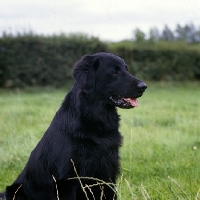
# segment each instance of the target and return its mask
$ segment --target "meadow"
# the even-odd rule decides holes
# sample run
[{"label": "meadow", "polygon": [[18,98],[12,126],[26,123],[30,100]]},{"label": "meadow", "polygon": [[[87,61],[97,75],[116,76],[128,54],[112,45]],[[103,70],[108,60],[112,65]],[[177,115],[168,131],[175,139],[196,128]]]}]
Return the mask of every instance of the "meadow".
[{"label": "meadow", "polygon": [[[139,107],[127,110],[118,109],[121,119],[121,125],[120,130],[124,138],[120,153],[121,159],[121,171],[117,185],[119,200],[172,200],[177,199],[196,200],[200,200],[200,82],[184,83],[167,83],[163,82],[157,83],[149,82],[147,90],[139,100]],[[48,127],[55,113],[59,107],[68,89],[38,88],[26,88],[22,90],[6,90],[2,89],[0,93],[0,191],[4,190],[6,186],[12,183],[23,168],[27,161],[29,155]]]}]

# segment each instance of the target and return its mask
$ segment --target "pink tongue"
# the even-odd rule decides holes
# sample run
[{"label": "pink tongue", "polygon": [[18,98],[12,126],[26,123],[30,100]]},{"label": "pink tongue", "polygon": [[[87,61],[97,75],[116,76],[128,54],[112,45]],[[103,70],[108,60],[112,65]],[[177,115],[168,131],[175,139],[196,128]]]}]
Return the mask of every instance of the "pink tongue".
[{"label": "pink tongue", "polygon": [[127,102],[131,102],[130,103],[133,107],[137,107],[138,106],[138,102],[137,98],[131,98],[133,99],[129,98],[124,98],[124,100],[129,101]]}]

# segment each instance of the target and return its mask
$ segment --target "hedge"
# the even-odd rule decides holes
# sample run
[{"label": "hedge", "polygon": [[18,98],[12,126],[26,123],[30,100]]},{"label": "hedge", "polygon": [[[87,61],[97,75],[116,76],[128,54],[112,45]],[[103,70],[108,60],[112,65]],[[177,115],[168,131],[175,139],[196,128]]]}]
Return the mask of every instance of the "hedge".
[{"label": "hedge", "polygon": [[149,46],[148,48],[136,47],[132,47],[125,45],[118,45],[110,48],[114,53],[123,58],[128,63],[129,67],[129,71],[133,74],[139,77],[147,80],[160,81],[181,81],[200,80],[200,50],[197,48],[191,48],[188,44],[188,48],[181,48],[178,46],[175,48],[169,46],[167,50],[165,46],[159,46],[158,49],[154,43],[154,46]]},{"label": "hedge", "polygon": [[58,87],[62,86],[66,84],[68,80],[72,79],[71,74],[73,67],[74,63],[79,59],[85,54],[92,54],[101,51],[106,51],[107,46],[97,38],[79,34],[80,35],[72,35],[66,36],[64,35],[48,37],[36,36],[30,35],[14,37],[8,37],[0,38],[0,87],[13,87],[36,86],[44,86],[49,85]]},{"label": "hedge", "polygon": [[145,79],[157,81],[164,80],[170,81],[174,80],[177,81],[200,80],[200,52],[194,51],[168,50],[161,50],[157,51],[151,50],[132,50],[132,58],[130,61],[130,71],[137,76]]},{"label": "hedge", "polygon": [[84,54],[91,54],[102,51],[113,53],[123,58],[128,63],[130,72],[140,78],[147,80],[153,80],[157,81],[162,80],[176,80],[180,81],[189,80],[200,80],[200,51],[197,49],[191,50],[190,46],[183,48],[170,48],[162,45],[157,48],[151,46],[139,47],[132,42],[127,42],[123,44],[117,43],[114,45],[101,41],[95,37],[90,37],[81,34],[73,35],[63,35],[47,37],[33,35],[28,35],[14,37],[12,36],[5,36],[0,39],[0,87],[14,87],[37,86],[53,86],[60,87],[67,84],[68,81],[72,79],[71,73],[75,62],[79,60]]}]

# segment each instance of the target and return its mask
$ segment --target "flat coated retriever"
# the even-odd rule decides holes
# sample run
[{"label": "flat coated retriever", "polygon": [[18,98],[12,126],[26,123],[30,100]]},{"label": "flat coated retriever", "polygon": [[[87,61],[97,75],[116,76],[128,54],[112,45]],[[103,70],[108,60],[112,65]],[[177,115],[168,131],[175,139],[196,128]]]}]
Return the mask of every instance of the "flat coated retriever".
[{"label": "flat coated retriever", "polygon": [[87,199],[110,200],[117,199],[115,188],[116,179],[119,172],[119,147],[121,146],[122,136],[118,130],[119,126],[119,118],[116,107],[125,108],[132,108],[138,106],[137,98],[141,97],[147,86],[146,84],[130,74],[124,61],[119,57],[109,53],[100,52],[93,55],[85,55],[75,65],[73,73],[75,83],[72,89],[66,96],[60,108],[57,112],[45,134],[32,152],[28,161],[24,169],[12,185],[7,187],[5,193],[0,194],[0,199],[13,200],[83,200]]}]

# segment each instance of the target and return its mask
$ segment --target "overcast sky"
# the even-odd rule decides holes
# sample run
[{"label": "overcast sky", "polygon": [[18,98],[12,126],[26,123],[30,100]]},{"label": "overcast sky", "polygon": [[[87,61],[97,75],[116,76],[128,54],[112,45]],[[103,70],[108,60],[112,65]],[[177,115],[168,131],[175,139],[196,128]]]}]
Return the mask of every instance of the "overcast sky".
[{"label": "overcast sky", "polygon": [[55,0],[0,0],[0,35],[4,31],[15,33],[24,31],[27,32],[31,30],[35,33],[47,35],[63,33],[75,33],[80,32],[99,37],[101,39],[106,40],[117,41],[125,39],[129,39],[133,37],[133,30],[138,28],[147,33],[151,27],[157,27],[161,30],[166,23],[170,28],[174,29],[177,23],[184,25],[193,22],[196,26],[200,26],[200,0],[119,0]]}]

